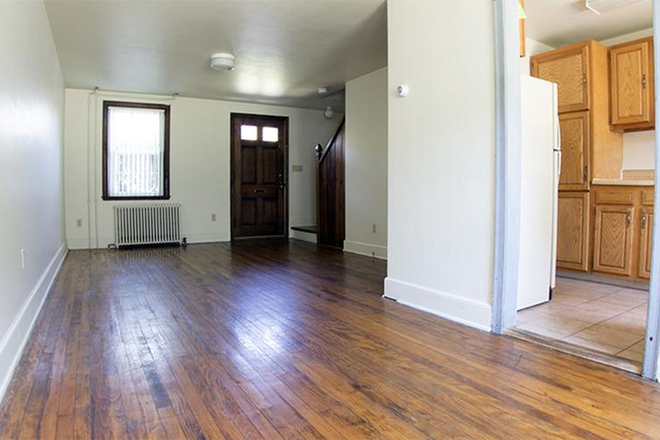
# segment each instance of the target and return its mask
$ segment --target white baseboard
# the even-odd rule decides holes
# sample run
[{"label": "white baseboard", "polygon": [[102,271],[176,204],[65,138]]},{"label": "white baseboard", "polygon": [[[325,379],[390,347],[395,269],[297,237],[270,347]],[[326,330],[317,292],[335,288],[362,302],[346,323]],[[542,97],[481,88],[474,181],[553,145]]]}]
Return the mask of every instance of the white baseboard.
[{"label": "white baseboard", "polygon": [[[219,242],[227,242],[231,241],[229,233],[222,233],[213,232],[209,233],[182,233],[182,236],[187,238],[187,243],[192,244],[210,243]],[[82,250],[89,249],[88,239],[85,237],[81,238],[68,238],[67,241],[69,250]],[[114,242],[114,237],[99,237],[99,245],[98,249],[106,249],[109,244]]]},{"label": "white baseboard", "polygon": [[188,244],[197,244],[208,243],[223,242],[227,242],[231,241],[230,235],[223,233],[193,233],[191,234],[183,234],[187,239]]},{"label": "white baseboard", "polygon": [[387,260],[387,247],[383,246],[359,242],[346,240],[344,243],[344,252],[346,252],[365,256],[372,257],[383,260]]},{"label": "white baseboard", "polygon": [[290,238],[296,239],[312,243],[317,244],[317,234],[315,234],[307,232],[295,230],[290,230]]},{"label": "white baseboard", "polygon": [[63,243],[51,260],[46,269],[33,288],[13,322],[0,342],[0,379],[0,402],[2,402],[15,370],[19,362],[34,325],[45,300],[55,280],[68,251],[67,244]]},{"label": "white baseboard", "polygon": [[385,281],[385,292],[384,297],[393,299],[402,304],[411,307],[466,325],[485,331],[491,331],[491,305],[464,298],[451,294],[408,283],[388,277]]}]

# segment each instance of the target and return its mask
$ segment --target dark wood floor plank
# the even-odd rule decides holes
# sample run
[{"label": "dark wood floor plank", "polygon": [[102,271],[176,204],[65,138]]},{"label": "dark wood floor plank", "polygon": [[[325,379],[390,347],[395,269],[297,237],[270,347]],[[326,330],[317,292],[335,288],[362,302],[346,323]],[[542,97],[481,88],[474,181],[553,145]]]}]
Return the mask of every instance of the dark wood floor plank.
[{"label": "dark wood floor plank", "polygon": [[298,242],[262,241],[111,252],[103,251],[71,251],[45,304],[0,411],[0,438],[121,439],[391,439],[466,438],[485,439],[586,439],[660,439],[660,387],[632,375],[524,342],[475,330],[381,299],[386,263]]}]

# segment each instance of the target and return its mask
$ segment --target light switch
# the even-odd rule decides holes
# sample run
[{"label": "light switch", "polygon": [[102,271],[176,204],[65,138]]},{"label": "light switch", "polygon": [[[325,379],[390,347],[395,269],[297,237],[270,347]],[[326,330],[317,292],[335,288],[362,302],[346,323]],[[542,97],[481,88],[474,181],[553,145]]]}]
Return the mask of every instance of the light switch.
[{"label": "light switch", "polygon": [[303,170],[303,165],[293,165],[292,167],[292,171],[295,172],[302,172]]}]

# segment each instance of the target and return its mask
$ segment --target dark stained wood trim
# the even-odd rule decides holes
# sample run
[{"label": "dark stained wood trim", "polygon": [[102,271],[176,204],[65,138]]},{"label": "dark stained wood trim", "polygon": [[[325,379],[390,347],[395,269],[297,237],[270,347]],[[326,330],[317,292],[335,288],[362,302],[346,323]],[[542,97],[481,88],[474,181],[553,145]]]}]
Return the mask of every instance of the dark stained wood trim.
[{"label": "dark stained wood trim", "polygon": [[317,240],[320,245],[343,249],[345,237],[345,118],[341,123],[321,156],[317,160],[316,182],[317,192]]},{"label": "dark stained wood trim", "polygon": [[324,161],[326,157],[332,149],[335,143],[337,138],[341,132],[344,127],[345,123],[345,118],[344,118],[337,129],[335,133],[328,143],[327,143],[326,147],[319,158],[318,159],[319,163]]},{"label": "dark stained wood trim", "polygon": [[[281,237],[288,238],[289,230],[289,201],[290,197],[289,193],[290,189],[289,184],[289,142],[290,138],[289,117],[269,115],[231,112],[230,115],[230,213],[230,237],[232,241],[239,238],[248,239],[253,237],[239,237],[237,233],[236,220],[236,201],[240,194],[238,194],[238,187],[235,183],[236,179],[236,171],[234,167],[235,161],[235,152],[236,142],[240,142],[239,133],[235,132],[235,127],[234,120],[239,119],[248,119],[266,121],[276,121],[283,124],[283,129],[284,142],[283,151],[283,171],[285,188],[283,194],[284,199],[283,202],[284,206],[283,233]],[[252,238],[264,238],[260,236]]]},{"label": "dark stained wood trim", "polygon": [[[170,116],[171,106],[161,104],[120,101],[103,101],[102,132],[102,199],[108,201],[170,200],[170,133],[171,121]],[[149,109],[163,110],[165,118],[164,123],[164,156],[163,189],[164,193],[162,196],[150,197],[137,196],[123,197],[109,196],[108,193],[108,134],[108,107],[144,108]]]}]

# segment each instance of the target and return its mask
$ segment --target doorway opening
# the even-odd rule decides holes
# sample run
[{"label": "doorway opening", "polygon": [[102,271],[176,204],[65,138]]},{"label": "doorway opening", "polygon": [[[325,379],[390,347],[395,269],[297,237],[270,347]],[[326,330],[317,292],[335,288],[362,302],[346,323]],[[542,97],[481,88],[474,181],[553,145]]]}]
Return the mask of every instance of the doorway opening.
[{"label": "doorway opening", "polygon": [[283,117],[243,114],[231,114],[231,239],[274,237],[287,237],[288,225],[288,193],[287,189],[288,151],[288,118]]},{"label": "doorway opening", "polygon": [[[650,0],[641,2],[649,19],[642,29],[617,35],[604,35],[610,30],[589,11],[580,12],[585,22],[580,35],[560,29],[569,20],[582,19],[574,16],[558,19],[553,14],[572,14],[535,0],[521,1],[516,17],[512,6],[499,5],[500,61],[507,65],[501,82],[520,92],[502,91],[499,98],[509,107],[520,107],[520,115],[509,108],[501,124],[521,137],[506,139],[506,147],[520,148],[519,162],[506,162],[508,176],[520,174],[519,205],[509,203],[507,216],[518,215],[509,211],[519,208],[519,225],[514,225],[515,239],[502,246],[516,251],[510,262],[516,270],[501,269],[508,282],[494,296],[494,323],[497,330],[638,373],[655,378],[657,347],[653,337],[657,327],[657,298],[649,293],[649,281],[652,277],[653,217],[655,194],[655,146],[654,50]],[[516,44],[509,32],[515,27],[520,29],[520,44]],[[517,196],[509,187],[501,187],[505,198]],[[511,67],[520,54],[519,73]]]}]

